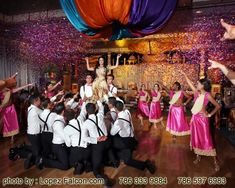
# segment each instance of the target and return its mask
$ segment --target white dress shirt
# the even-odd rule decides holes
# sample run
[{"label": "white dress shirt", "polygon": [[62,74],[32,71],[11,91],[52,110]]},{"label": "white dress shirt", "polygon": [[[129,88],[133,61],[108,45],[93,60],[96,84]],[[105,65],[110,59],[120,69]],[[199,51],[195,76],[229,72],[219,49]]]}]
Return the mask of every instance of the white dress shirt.
[{"label": "white dress shirt", "polygon": [[134,128],[132,122],[131,116],[129,111],[127,110],[126,110],[118,113],[118,115],[117,120],[116,120],[111,128],[110,134],[114,136],[114,135],[118,134],[122,137],[134,137]]},{"label": "white dress shirt", "polygon": [[50,102],[54,103],[56,101],[57,97],[56,95],[50,98]]},{"label": "white dress shirt", "polygon": [[74,109],[78,107],[79,103],[74,100],[74,98],[70,99],[67,103],[67,106],[70,106],[71,109]]},{"label": "white dress shirt", "polygon": [[85,96],[88,98],[92,97],[93,93],[92,91],[92,87],[93,86],[86,84],[80,88],[80,95],[81,99],[84,99]]},{"label": "white dress shirt", "polygon": [[108,95],[109,97],[113,97],[115,95],[116,97],[117,93],[117,88],[112,84],[109,85],[109,90]]},{"label": "white dress shirt", "polygon": [[61,144],[65,143],[65,138],[66,140],[64,132],[65,122],[64,117],[60,115],[56,115],[55,120],[52,126],[53,134],[53,138],[52,143],[55,144]]},{"label": "white dress shirt", "polygon": [[117,118],[117,114],[118,115],[115,109],[116,108],[112,108],[111,107],[110,112],[112,118],[112,122],[115,122]]},{"label": "white dress shirt", "polygon": [[[40,115],[39,115],[41,130],[41,132],[51,132],[52,134],[52,126],[55,120],[55,118],[57,115],[56,113],[52,112],[48,109],[44,109]],[[43,126],[45,125],[45,122],[47,126]]]},{"label": "white dress shirt", "polygon": [[83,124],[85,120],[86,116],[84,109],[85,103],[84,103],[82,107],[82,109],[79,116],[75,119],[75,118],[68,122],[70,123],[64,128],[65,137],[66,137],[65,142],[68,147],[72,146],[75,147],[81,147],[85,148],[87,147],[87,143],[84,139],[84,128]]},{"label": "white dress shirt", "polygon": [[[97,101],[97,102],[99,109],[97,114],[96,115],[94,114],[89,115],[88,119],[84,122],[83,126],[84,126],[85,133],[84,134],[85,138],[84,138],[86,142],[93,144],[97,144],[97,138],[101,136],[107,136],[107,129],[104,120],[104,108],[101,102],[99,101]],[[98,125],[99,131],[97,129],[96,123]]]},{"label": "white dress shirt", "polygon": [[38,134],[39,134],[41,130],[40,129],[40,121],[39,116],[42,111],[42,110],[37,107],[36,106],[31,104],[28,108],[28,112],[27,121],[28,125],[27,130],[27,134],[33,135]]}]

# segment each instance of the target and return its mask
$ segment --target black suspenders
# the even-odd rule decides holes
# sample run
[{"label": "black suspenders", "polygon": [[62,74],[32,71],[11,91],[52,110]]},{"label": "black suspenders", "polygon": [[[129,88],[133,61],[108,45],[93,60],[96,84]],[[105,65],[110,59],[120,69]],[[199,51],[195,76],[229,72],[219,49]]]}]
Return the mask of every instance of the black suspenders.
[{"label": "black suspenders", "polygon": [[96,125],[97,131],[100,137],[101,136],[105,136],[105,135],[98,125],[98,119],[96,115],[96,122],[93,120],[89,118],[87,119],[91,121]]},{"label": "black suspenders", "polygon": [[[110,113],[115,113],[116,117],[114,120],[113,118],[113,122],[117,119],[117,112],[115,111],[110,111]],[[112,115],[111,116],[112,118]]]},{"label": "black suspenders", "polygon": [[84,96],[86,96],[85,89],[85,85],[83,86]]},{"label": "black suspenders", "polygon": [[43,132],[44,131],[45,131],[46,128],[48,132],[49,129],[47,123],[48,120],[50,115],[52,112],[50,112],[47,116],[45,122],[39,115],[39,119],[43,122],[44,122]]},{"label": "black suspenders", "polygon": [[117,120],[122,120],[128,122],[130,126],[130,131],[129,138],[131,136],[132,128],[131,118],[129,113],[127,112],[129,116],[130,120],[130,121],[127,120],[123,118],[117,118]]},{"label": "black suspenders", "polygon": [[79,132],[80,134],[79,139],[78,146],[80,146],[81,140],[81,129],[80,125],[79,120],[75,119],[77,120],[77,122],[79,129],[78,129],[74,126],[70,124],[67,125],[73,128]]},{"label": "black suspenders", "polygon": [[33,107],[28,110],[28,115],[29,113],[33,108]]},{"label": "black suspenders", "polygon": [[114,85],[110,91],[112,95],[112,93],[114,88]]}]

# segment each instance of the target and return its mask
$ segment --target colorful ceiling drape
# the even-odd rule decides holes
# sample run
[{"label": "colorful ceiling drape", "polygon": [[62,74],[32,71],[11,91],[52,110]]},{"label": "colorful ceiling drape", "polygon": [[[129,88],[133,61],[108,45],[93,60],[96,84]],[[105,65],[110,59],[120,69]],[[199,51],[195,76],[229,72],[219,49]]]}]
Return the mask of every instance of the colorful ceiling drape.
[{"label": "colorful ceiling drape", "polygon": [[155,33],[157,31],[162,27],[171,16],[176,6],[177,0],[60,0],[61,5],[65,13],[69,20],[75,28],[86,36],[93,38],[107,38],[110,40],[118,40],[123,38],[140,37]]}]

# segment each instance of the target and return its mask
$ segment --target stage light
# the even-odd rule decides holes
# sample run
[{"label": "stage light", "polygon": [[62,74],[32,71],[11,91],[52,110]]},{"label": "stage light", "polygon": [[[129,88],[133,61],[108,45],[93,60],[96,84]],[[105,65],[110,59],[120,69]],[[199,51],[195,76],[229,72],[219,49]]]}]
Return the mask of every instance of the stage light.
[{"label": "stage light", "polygon": [[126,46],[127,41],[125,40],[116,40],[115,43],[118,47],[122,47]]}]

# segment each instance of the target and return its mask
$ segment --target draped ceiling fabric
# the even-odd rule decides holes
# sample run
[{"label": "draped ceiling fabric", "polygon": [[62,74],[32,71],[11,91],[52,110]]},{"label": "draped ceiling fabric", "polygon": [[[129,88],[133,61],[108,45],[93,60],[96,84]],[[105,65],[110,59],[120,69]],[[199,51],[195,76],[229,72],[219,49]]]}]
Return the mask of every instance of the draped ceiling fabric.
[{"label": "draped ceiling fabric", "polygon": [[140,37],[155,33],[162,27],[171,16],[176,6],[177,0],[60,0],[63,9],[65,13],[69,20],[75,28],[86,36],[93,38],[107,38],[110,40],[118,40],[124,38]]}]

